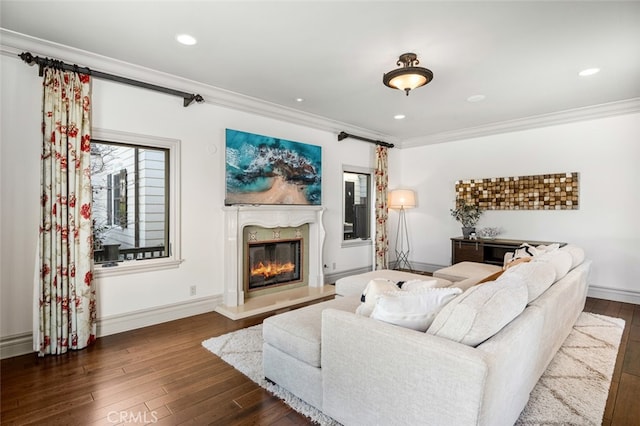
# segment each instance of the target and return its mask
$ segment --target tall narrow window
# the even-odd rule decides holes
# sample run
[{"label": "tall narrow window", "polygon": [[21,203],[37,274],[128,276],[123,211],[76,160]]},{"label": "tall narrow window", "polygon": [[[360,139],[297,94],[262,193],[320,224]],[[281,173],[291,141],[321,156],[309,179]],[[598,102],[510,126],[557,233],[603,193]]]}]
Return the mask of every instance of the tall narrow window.
[{"label": "tall narrow window", "polygon": [[369,240],[371,232],[371,173],[354,170],[350,168],[343,171],[343,241]]},{"label": "tall narrow window", "polygon": [[171,149],[166,147],[142,145],[93,139],[91,143],[92,166],[94,262],[98,264],[117,265],[125,261],[169,258],[171,254],[171,187]]}]

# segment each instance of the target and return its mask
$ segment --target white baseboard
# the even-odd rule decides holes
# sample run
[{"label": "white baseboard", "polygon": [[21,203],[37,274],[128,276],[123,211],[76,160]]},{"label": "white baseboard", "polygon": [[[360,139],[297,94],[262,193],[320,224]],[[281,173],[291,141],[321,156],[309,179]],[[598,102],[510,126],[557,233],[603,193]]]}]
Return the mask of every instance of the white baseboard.
[{"label": "white baseboard", "polygon": [[[97,319],[97,337],[101,337],[179,319],[214,311],[217,306],[222,303],[222,294],[174,304],[111,316]],[[0,338],[0,359],[8,358],[33,352],[32,333],[24,333]]]},{"label": "white baseboard", "polygon": [[217,305],[222,303],[222,295],[212,296],[164,306],[100,318],[97,325],[97,336],[101,337],[162,323],[178,319],[201,314],[214,311]]},{"label": "white baseboard", "polygon": [[640,292],[618,289],[612,288],[608,288],[589,285],[587,296],[593,298],[609,300],[628,303],[640,305]]},{"label": "white baseboard", "polygon": [[4,337],[0,339],[0,359],[3,359],[21,355],[33,352],[32,333],[27,332],[21,334]]},{"label": "white baseboard", "polygon": [[332,283],[331,284],[335,283],[338,279],[358,274],[360,274],[372,271],[372,266],[368,266],[366,267],[358,268],[331,274],[325,274],[324,278],[326,284]]},{"label": "white baseboard", "polygon": [[410,262],[414,270],[422,272],[427,272],[432,273],[436,271],[437,270],[450,266],[451,265],[439,265],[427,263],[419,262]]}]

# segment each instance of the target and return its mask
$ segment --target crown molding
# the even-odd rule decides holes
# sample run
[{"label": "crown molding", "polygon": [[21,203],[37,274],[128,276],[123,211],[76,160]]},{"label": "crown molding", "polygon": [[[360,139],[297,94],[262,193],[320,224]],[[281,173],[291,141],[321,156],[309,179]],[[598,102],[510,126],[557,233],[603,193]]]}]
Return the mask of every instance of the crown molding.
[{"label": "crown molding", "polygon": [[[26,50],[35,55],[51,57],[91,68],[96,70],[191,93],[198,93],[204,97],[205,103],[274,119],[336,134],[342,131],[358,134],[367,138],[383,140],[394,144],[399,148],[408,148],[524,130],[640,112],[640,97],[631,99],[494,123],[468,128],[400,140],[396,137],[287,107],[173,75],[60,44],[0,28],[0,53],[6,56],[15,57]],[[193,104],[190,108],[198,107]]]},{"label": "crown molding", "polygon": [[[0,28],[0,53],[5,56],[14,57],[25,51],[30,51],[33,55],[50,57],[96,70],[182,91],[200,94],[205,99],[205,103],[270,118],[337,134],[343,131],[352,132],[369,138],[383,140],[393,143],[398,142],[397,138],[346,123],[330,119],[269,102],[152,69],[143,67],[90,52],[30,36],[2,28]],[[195,104],[189,108],[196,108]]]},{"label": "crown molding", "polygon": [[397,144],[399,148],[408,148],[474,138],[498,134],[525,130],[569,123],[603,118],[620,115],[631,114],[640,112],[640,98],[630,98],[630,99],[568,110],[495,123],[419,137],[406,139]]}]

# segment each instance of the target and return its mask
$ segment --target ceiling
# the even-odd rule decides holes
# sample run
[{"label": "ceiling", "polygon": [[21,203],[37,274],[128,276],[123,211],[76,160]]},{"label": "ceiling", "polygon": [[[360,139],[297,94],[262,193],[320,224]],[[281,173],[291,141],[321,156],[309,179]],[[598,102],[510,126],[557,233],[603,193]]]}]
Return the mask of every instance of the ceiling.
[{"label": "ceiling", "polygon": [[[442,1],[168,1],[1,1],[0,27],[185,78],[364,129],[398,142],[432,138],[452,132],[640,97],[640,1],[499,1]],[[399,54],[415,52],[421,65],[434,71],[433,82],[406,95],[382,85],[382,74],[395,68]],[[189,33],[199,41],[195,46],[180,46],[174,38],[178,33]],[[578,77],[579,70],[600,67],[601,72],[590,77]],[[469,96],[484,95],[484,102],[468,102]],[[393,119],[398,113],[407,116],[402,120]]]}]

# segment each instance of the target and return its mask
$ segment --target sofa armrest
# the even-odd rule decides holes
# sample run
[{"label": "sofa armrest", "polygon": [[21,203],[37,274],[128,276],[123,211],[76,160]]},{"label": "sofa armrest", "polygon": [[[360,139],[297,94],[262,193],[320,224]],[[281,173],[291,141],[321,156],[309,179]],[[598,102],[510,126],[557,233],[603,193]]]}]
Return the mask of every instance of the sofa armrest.
[{"label": "sofa armrest", "polygon": [[478,424],[491,355],[477,349],[434,336],[380,322],[348,312],[327,309],[323,312],[322,325],[322,341],[323,411],[345,425],[398,424],[451,424],[453,418],[457,424]]}]

